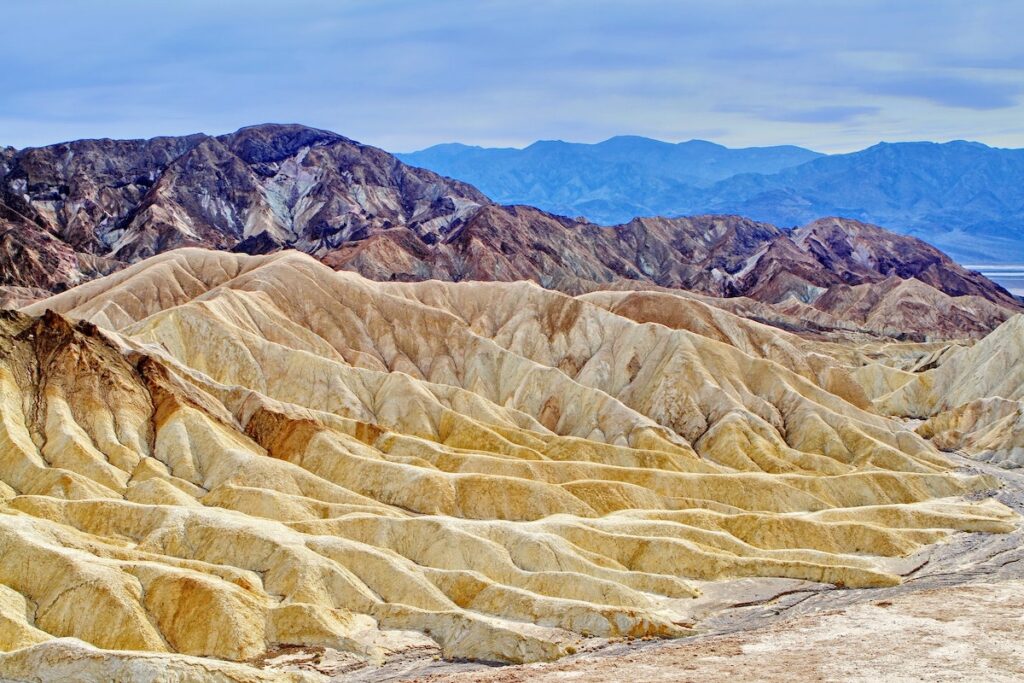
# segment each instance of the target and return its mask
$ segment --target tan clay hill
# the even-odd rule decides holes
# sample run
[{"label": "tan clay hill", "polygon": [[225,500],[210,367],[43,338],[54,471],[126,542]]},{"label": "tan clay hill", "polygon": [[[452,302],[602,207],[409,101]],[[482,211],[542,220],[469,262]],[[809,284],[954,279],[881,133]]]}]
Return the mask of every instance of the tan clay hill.
[{"label": "tan clay hill", "polygon": [[946,450],[962,449],[975,457],[1009,467],[1024,466],[1024,316],[1018,315],[1006,322],[974,346],[966,349],[953,349],[938,361],[935,367],[924,372],[903,375],[897,381],[898,386],[875,399],[879,410],[888,414],[908,415],[927,419],[916,431]]},{"label": "tan clay hill", "polygon": [[[901,558],[961,531],[1011,532],[1019,519],[1007,506],[972,495],[997,485],[992,477],[961,474],[931,442],[873,408],[871,398],[896,413],[897,395],[925,415],[928,393],[911,386],[963,366],[976,350],[946,345],[877,346],[865,351],[804,339],[680,293],[610,291],[572,297],[529,283],[382,283],[333,269],[297,251],[258,257],[185,248],[163,254],[0,318],[0,650],[0,679],[52,677],[254,680],[285,674],[261,666],[288,647],[327,649],[341,662],[337,671],[373,667],[405,653],[514,663],[555,660],[602,639],[684,636],[693,632],[696,611],[726,581],[773,577],[854,588],[895,586],[908,570]],[[913,372],[932,357],[943,361],[931,372]],[[878,392],[904,381],[891,397]]]}]

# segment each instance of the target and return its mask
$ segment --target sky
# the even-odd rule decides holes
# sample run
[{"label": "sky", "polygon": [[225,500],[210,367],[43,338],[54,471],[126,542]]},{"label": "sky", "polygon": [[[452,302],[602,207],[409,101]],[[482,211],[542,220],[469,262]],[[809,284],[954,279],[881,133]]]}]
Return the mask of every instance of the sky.
[{"label": "sky", "polygon": [[3,0],[0,47],[0,145],[33,146],[86,137],[134,138],[202,132],[217,134],[262,122],[294,122],[325,128],[391,151],[410,151],[450,140],[486,146],[523,146],[541,138],[596,142],[623,133],[669,140],[708,139],[731,146],[796,144],[827,152],[853,151],[881,141],[970,139],[1001,147],[1024,147],[1024,2],[1017,0],[722,0],[706,1],[502,0],[467,2],[448,0],[165,0]]}]

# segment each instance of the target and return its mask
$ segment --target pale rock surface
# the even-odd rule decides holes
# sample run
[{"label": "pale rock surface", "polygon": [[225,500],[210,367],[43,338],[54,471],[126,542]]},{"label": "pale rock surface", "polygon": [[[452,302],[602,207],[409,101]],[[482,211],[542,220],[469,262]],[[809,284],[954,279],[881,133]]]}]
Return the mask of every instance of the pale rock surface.
[{"label": "pale rock surface", "polygon": [[1011,683],[1024,677],[1024,649],[1018,636],[1024,625],[1024,581],[939,589],[778,621],[760,629],[693,639],[628,652],[618,656],[580,656],[553,663],[408,679],[408,683],[504,683],[629,680],[639,683],[666,683],[678,681],[729,682],[740,680],[775,681],[848,681],[856,683],[930,681],[949,683],[970,680]]},{"label": "pale rock surface", "polygon": [[1024,466],[1024,315],[1017,315],[1007,321],[975,345],[951,355],[932,369],[922,372],[877,398],[875,403],[882,413],[927,419],[916,430],[944,450],[960,449],[979,458],[1009,467]]},{"label": "pale rock surface", "polygon": [[216,683],[260,683],[274,681],[293,683],[319,683],[327,678],[313,673],[298,672],[268,671],[247,665],[204,658],[143,652],[100,650],[82,641],[71,638],[57,638],[32,647],[0,655],[0,673],[5,681],[32,683],[60,680],[75,681],[103,681],[113,683],[184,683],[201,680]]}]

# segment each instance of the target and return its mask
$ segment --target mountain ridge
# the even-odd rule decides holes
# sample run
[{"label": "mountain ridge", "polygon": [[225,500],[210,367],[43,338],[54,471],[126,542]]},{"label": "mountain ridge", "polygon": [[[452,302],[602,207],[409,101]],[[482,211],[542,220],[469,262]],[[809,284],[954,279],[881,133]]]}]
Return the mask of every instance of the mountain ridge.
[{"label": "mountain ridge", "polygon": [[[558,140],[540,140],[521,149],[503,148],[491,151],[485,148],[441,145],[396,156],[407,163],[426,167],[453,178],[472,177],[474,185],[500,203],[533,205],[563,215],[586,215],[597,222],[624,223],[634,217],[666,214],[671,205],[658,198],[662,195],[681,192],[690,186],[706,186],[744,171],[773,171],[821,156],[817,152],[793,146],[763,147],[732,149],[702,139],[669,143],[642,137],[622,135],[592,144],[575,143]],[[610,214],[602,208],[615,205],[627,208]]]},{"label": "mountain ridge", "polygon": [[[958,321],[973,316],[981,323],[966,333],[983,334],[1021,307],[1009,294],[980,275],[966,270],[926,243],[854,221],[828,218],[792,231],[733,215],[635,219],[613,228],[521,206],[500,206],[471,185],[406,165],[391,154],[331,132],[293,124],[263,124],[219,136],[196,135],[137,141],[87,140],[9,153],[0,187],[0,299],[24,302],[34,288],[56,292],[165,251],[191,246],[258,254],[293,248],[312,255],[336,269],[353,270],[378,280],[529,280],[573,294],[603,288],[623,280],[645,285],[691,290],[715,297],[747,296],[774,305],[791,297],[808,305],[831,287],[876,286],[891,276],[918,279],[936,292],[925,297]],[[956,333],[951,323],[917,325],[906,315],[910,334]],[[821,314],[851,310],[844,305]]]},{"label": "mountain ridge", "polygon": [[[526,203],[557,212],[583,216],[600,223],[617,224],[639,215],[683,215],[709,213],[735,213],[783,226],[802,224],[823,217],[841,215],[922,237],[962,259],[987,261],[1014,260],[1024,253],[1024,192],[1020,188],[1024,173],[1024,149],[992,147],[976,141],[957,140],[946,142],[881,142],[864,149],[842,154],[820,155],[787,163],[781,160],[775,170],[738,169],[728,177],[706,183],[665,172],[647,161],[626,168],[616,167],[616,158],[601,155],[602,142],[592,145],[569,143],[588,150],[588,165],[561,157],[558,175],[546,176],[545,162],[532,145],[518,150],[458,149],[433,147],[398,157],[481,186],[485,192],[505,202]],[[643,150],[638,146],[633,153],[642,158]],[[669,147],[674,143],[648,142]],[[786,147],[746,149],[780,150]]]}]

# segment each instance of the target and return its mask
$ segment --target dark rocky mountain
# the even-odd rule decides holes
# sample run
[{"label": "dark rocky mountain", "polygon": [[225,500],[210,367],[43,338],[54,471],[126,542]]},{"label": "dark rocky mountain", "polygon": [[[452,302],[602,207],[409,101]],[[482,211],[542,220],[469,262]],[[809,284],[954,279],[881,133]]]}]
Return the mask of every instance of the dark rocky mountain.
[{"label": "dark rocky mountain", "polygon": [[791,231],[733,215],[635,219],[614,228],[554,215],[532,207],[497,205],[472,186],[405,164],[387,153],[329,132],[293,125],[262,125],[221,136],[197,135],[141,141],[88,140],[4,153],[0,233],[0,298],[21,303],[36,290],[57,291],[161,252],[188,245],[250,253],[266,253],[290,247],[311,254],[336,269],[350,269],[380,280],[533,280],[546,287],[577,293],[625,282],[694,291],[718,297],[748,296],[769,303],[812,303],[834,287],[846,288],[914,278],[946,304],[969,296],[961,308],[977,310],[979,300],[995,308],[981,316],[987,327],[1021,308],[1009,294],[979,274],[967,271],[926,243],[855,221],[828,218]]},{"label": "dark rocky mountain", "polygon": [[88,140],[24,150],[13,155],[3,184],[5,204],[75,250],[130,261],[180,246],[201,245],[225,249],[252,241],[263,249],[288,245],[313,253],[391,226],[405,225],[424,238],[437,234],[467,211],[489,200],[464,183],[444,180],[431,172],[406,166],[381,150],[359,144],[333,133],[295,125],[246,127],[233,134],[215,137],[203,135],[136,141]]},{"label": "dark rocky mountain", "polygon": [[794,146],[732,149],[701,139],[673,144],[637,136],[618,136],[597,144],[568,143],[561,141],[539,141],[523,149],[491,149],[457,144],[442,144],[416,152],[395,155],[404,162],[433,170],[444,175],[467,180],[500,203],[530,205],[564,215],[582,215],[593,221],[606,224],[623,223],[637,216],[677,214],[678,195],[690,192],[693,187],[706,187],[741,173],[772,173],[820,157],[820,153]]},{"label": "dark rocky mountain", "polygon": [[[976,142],[957,141],[941,144],[927,142],[880,144],[855,153],[824,156],[796,148],[764,148],[760,150],[717,150],[719,156],[734,152],[739,163],[707,163],[696,158],[685,158],[680,169],[648,159],[663,159],[656,153],[643,153],[644,148],[679,147],[653,141],[636,142],[634,155],[643,160],[632,166],[615,153],[614,139],[599,145],[568,145],[564,143],[538,143],[522,150],[490,149],[445,145],[401,156],[405,160],[472,183],[503,202],[532,204],[544,209],[583,216],[602,223],[622,223],[635,216],[734,213],[781,225],[800,225],[823,217],[840,215],[882,225],[899,232],[919,236],[965,261],[1024,261],[1024,149],[996,149]],[[555,154],[560,145],[571,152]],[[742,167],[759,162],[761,168]]]}]

